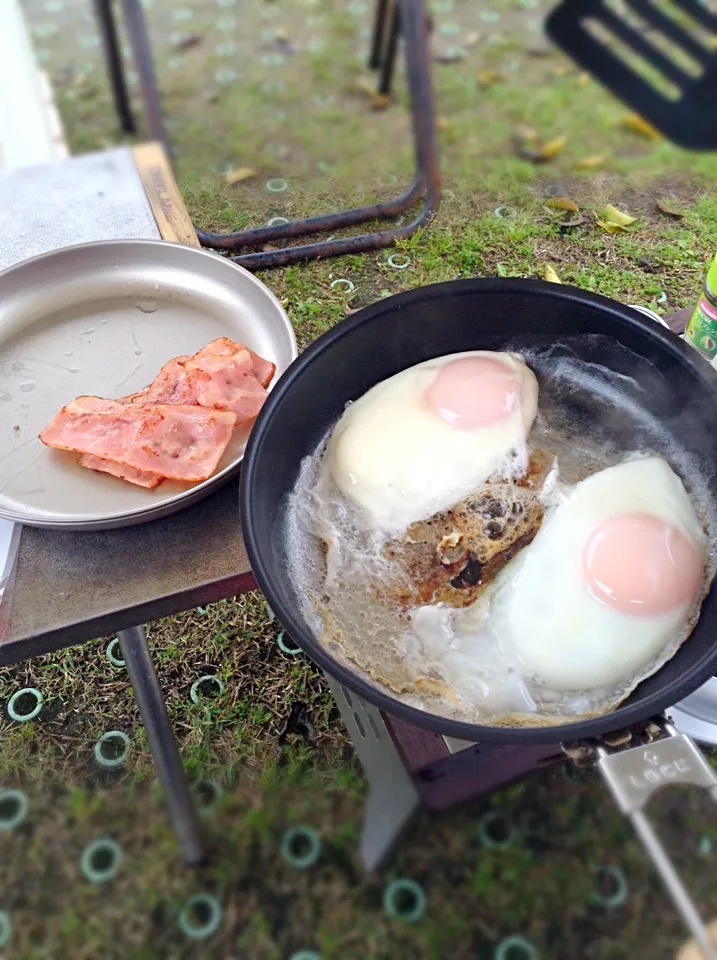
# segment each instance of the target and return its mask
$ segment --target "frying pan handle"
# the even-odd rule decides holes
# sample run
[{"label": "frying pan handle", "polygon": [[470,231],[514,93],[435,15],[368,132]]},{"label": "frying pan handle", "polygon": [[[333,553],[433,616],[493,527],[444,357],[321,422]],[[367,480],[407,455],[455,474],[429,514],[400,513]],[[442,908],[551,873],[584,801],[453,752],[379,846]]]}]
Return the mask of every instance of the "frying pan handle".
[{"label": "frying pan handle", "polygon": [[660,723],[666,737],[647,744],[613,752],[606,746],[597,746],[598,768],[609,788],[618,807],[630,819],[650,858],[658,871],[673,902],[702,952],[705,960],[717,960],[717,951],[689,893],[682,882],[657,835],[645,815],[644,810],[653,793],[669,783],[680,783],[703,787],[717,802],[717,775],[693,741],[668,723]]}]

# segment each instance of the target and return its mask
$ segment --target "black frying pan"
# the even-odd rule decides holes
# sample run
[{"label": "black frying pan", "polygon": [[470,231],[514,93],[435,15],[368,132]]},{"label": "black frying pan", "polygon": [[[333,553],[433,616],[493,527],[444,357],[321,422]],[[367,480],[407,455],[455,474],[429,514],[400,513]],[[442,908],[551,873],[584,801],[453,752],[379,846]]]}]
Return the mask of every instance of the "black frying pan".
[{"label": "black frying pan", "polygon": [[[620,707],[603,717],[559,726],[527,728],[492,727],[451,720],[406,705],[372,685],[337,660],[318,641],[303,616],[284,564],[283,503],[294,485],[302,458],[312,453],[350,400],[358,398],[375,384],[405,368],[434,357],[469,350],[527,346],[581,334],[604,334],[598,345],[583,340],[580,357],[633,377],[638,383],[633,399],[662,422],[679,444],[709,468],[717,463],[717,376],[702,357],[667,330],[632,309],[602,297],[575,289],[536,281],[484,279],[443,283],[388,298],[360,311],[322,336],[293,363],[269,396],[252,432],[242,469],[240,501],[245,544],[254,574],[273,611],[302,649],[328,673],[375,705],[432,731],[472,741],[539,744],[595,737],[640,723],[682,700],[717,672],[717,596],[712,589],[704,603],[699,621],[689,640],[655,675],[644,681]],[[614,425],[628,446],[648,443],[637,424],[618,417]],[[578,412],[587,431],[592,428],[590,403]],[[711,483],[711,495],[717,499],[717,476]],[[611,348],[615,340],[633,353]]]},{"label": "black frying pan", "polygon": [[[620,707],[603,717],[549,728],[501,728],[454,721],[404,705],[339,662],[318,641],[303,616],[285,565],[284,503],[296,480],[301,459],[313,452],[349,401],[359,397],[375,384],[411,365],[442,355],[477,349],[517,349],[556,343],[579,334],[599,334],[570,344],[579,357],[635,379],[623,382],[634,403],[659,421],[680,447],[696,457],[707,475],[717,464],[717,376],[704,359],[670,332],[636,311],[596,295],[543,282],[491,279],[459,281],[423,288],[382,301],[355,314],[324,335],[293,363],[272,391],[251,434],[242,470],[240,499],[246,547],[256,579],[274,612],[300,646],[328,673],[378,707],[428,729],[472,741],[532,744],[591,740],[584,749],[594,758],[619,807],[631,820],[684,921],[707,960],[717,960],[704,924],[643,811],[652,793],[670,783],[686,783],[706,788],[717,801],[717,776],[695,745],[668,724],[650,725],[648,721],[698,688],[717,670],[717,593],[711,589],[692,636],[656,674],[644,681]],[[607,421],[626,449],[653,445],[638,417],[619,413]],[[596,394],[572,397],[582,430],[605,429],[605,410]],[[639,735],[607,735],[635,727],[643,729]],[[717,477],[710,480],[709,498],[717,498]]]}]

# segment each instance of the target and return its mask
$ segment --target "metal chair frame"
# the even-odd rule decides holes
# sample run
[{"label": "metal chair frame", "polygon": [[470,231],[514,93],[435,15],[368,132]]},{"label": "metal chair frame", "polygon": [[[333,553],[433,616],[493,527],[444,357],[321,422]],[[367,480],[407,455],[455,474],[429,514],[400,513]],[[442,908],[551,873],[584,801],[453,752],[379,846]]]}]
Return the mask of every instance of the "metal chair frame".
[{"label": "metal chair frame", "polygon": [[[378,94],[389,95],[395,72],[399,37],[403,35],[411,108],[416,175],[409,189],[394,200],[282,224],[226,234],[216,234],[197,229],[197,236],[202,246],[228,253],[249,250],[319,233],[330,232],[370,222],[398,218],[423,198],[423,207],[411,223],[376,232],[291,246],[269,251],[239,253],[229,258],[252,271],[284,266],[298,262],[388,248],[430,223],[440,204],[440,178],[428,35],[429,23],[424,0],[377,0],[369,64],[372,69],[379,71]],[[149,37],[140,0],[121,0],[123,15],[137,72],[150,134],[164,145],[171,158],[172,151],[162,114]],[[118,39],[113,0],[93,0],[100,29],[115,106],[123,130],[132,135],[138,131],[131,107]]]}]

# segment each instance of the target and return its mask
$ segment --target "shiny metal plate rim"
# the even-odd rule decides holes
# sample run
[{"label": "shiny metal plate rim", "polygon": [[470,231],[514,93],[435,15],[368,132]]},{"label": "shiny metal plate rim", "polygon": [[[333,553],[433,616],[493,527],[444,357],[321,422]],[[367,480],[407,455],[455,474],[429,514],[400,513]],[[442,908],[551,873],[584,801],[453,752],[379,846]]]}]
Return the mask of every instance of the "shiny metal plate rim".
[{"label": "shiny metal plate rim", "polygon": [[[138,239],[134,240],[116,240],[78,244],[54,250],[11,266],[0,272],[0,284],[19,275],[28,274],[30,278],[37,269],[48,262],[61,262],[63,258],[82,257],[84,253],[95,257],[105,249],[111,258],[127,250],[136,251],[139,258],[151,259],[151,254],[160,253],[162,258],[189,258],[199,264],[194,273],[201,273],[201,261],[211,261],[212,266],[222,264],[221,270],[226,268],[226,285],[229,287],[238,280],[244,289],[252,288],[266,303],[278,320],[283,349],[287,352],[287,362],[277,366],[277,372],[268,390],[271,390],[285,369],[299,354],[292,325],[281,303],[272,291],[247,270],[212,251],[171,243],[161,240]],[[114,529],[152,521],[168,515],[194,503],[213,492],[234,477],[240,469],[243,458],[242,452],[221,470],[208,479],[157,504],[151,504],[112,515],[76,514],[69,520],[34,516],[0,506],[0,517],[19,524],[57,531],[94,531]],[[142,263],[142,267],[150,277],[153,264]]]}]

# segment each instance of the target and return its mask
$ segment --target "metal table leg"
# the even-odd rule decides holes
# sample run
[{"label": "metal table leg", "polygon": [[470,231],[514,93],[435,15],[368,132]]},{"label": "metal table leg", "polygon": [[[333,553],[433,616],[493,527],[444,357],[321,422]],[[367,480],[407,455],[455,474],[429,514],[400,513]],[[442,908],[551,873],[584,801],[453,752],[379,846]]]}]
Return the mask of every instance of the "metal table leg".
[{"label": "metal table leg", "polygon": [[118,636],[127,671],[132,685],[157,771],[158,777],[163,789],[171,820],[180,845],[184,861],[191,866],[198,866],[205,858],[205,851],[200,835],[198,819],[155,669],[151,657],[144,628],[139,625],[119,632]]},{"label": "metal table leg", "polygon": [[[267,251],[241,254],[230,258],[250,270],[268,269],[315,259],[383,249],[394,245],[397,240],[405,239],[429,223],[440,204],[440,182],[428,37],[429,21],[424,0],[378,0],[371,62],[381,66],[380,89],[389,89],[392,79],[399,35],[403,35],[406,49],[405,56],[411,100],[412,120],[417,171],[414,182],[403,195],[391,201],[280,225],[224,234],[216,234],[196,229],[201,246],[224,251],[249,250],[311,234],[336,230],[401,215],[423,197],[423,207],[413,221],[406,225],[367,234]],[[163,143],[167,152],[171,157],[171,148],[162,116],[160,98],[153,67],[150,44],[140,0],[121,0],[127,30],[138,75],[152,138]]]},{"label": "metal table leg", "polygon": [[389,97],[391,91],[395,69],[400,28],[400,13],[398,4],[395,4],[392,11],[388,36],[385,43],[378,87],[378,94]]},{"label": "metal table leg", "polygon": [[136,123],[132,111],[128,94],[121,53],[118,40],[117,28],[112,7],[113,0],[94,0],[95,13],[101,35],[107,68],[116,111],[123,131],[128,134],[136,134]]},{"label": "metal table leg", "polygon": [[377,0],[373,31],[372,36],[371,50],[368,64],[370,69],[378,69],[381,64],[382,53],[384,48],[385,36],[388,14],[388,8],[389,0]]},{"label": "metal table leg", "polygon": [[285,241],[294,238],[396,216],[409,209],[423,194],[425,204],[415,219],[408,225],[361,235],[262,252],[241,254],[230,258],[251,271],[278,267],[315,259],[378,250],[392,246],[398,240],[407,238],[429,223],[440,204],[440,175],[435,126],[435,117],[428,38],[429,22],[424,0],[394,0],[396,7],[384,2],[379,8],[375,27],[374,52],[384,43],[381,86],[390,85],[400,28],[404,40],[406,65],[411,101],[412,122],[417,173],[414,183],[403,196],[391,202],[293,222],[288,224],[226,234],[215,234],[197,230],[200,245],[218,250],[236,250]]},{"label": "metal table leg", "polygon": [[169,156],[172,155],[171,144],[168,138],[161,108],[160,96],[155,74],[150,40],[140,0],[122,0],[125,23],[139,80],[151,137],[163,144]]}]

